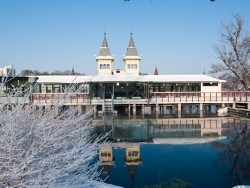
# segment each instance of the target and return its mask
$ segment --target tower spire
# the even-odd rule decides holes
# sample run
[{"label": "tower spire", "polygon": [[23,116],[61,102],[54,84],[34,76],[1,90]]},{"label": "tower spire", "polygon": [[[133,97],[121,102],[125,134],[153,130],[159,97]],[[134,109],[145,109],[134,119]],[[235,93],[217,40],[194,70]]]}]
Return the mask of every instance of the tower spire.
[{"label": "tower spire", "polygon": [[136,56],[136,59],[141,59],[138,54],[137,52],[137,48],[136,50],[133,38],[133,34],[131,31],[130,35],[129,46],[128,46],[126,55],[124,59],[127,58],[129,58],[129,56],[133,56],[134,59]]},{"label": "tower spire", "polygon": [[108,48],[108,45],[106,37],[106,32],[104,32],[104,38],[103,42],[102,47],[104,47]]},{"label": "tower spire", "polygon": [[133,39],[133,35],[132,37],[133,33],[131,31],[130,35],[129,48],[135,48],[134,42]]},{"label": "tower spire", "polygon": [[71,75],[75,75],[75,71],[73,65],[72,68]]},{"label": "tower spire", "polygon": [[111,56],[110,49],[109,49],[107,40],[106,36],[106,32],[104,32],[104,37],[102,45],[100,50],[99,55],[97,58],[101,56],[104,57],[110,57],[112,59],[114,58],[112,57]]},{"label": "tower spire", "polygon": [[104,32],[104,37],[101,48],[100,49],[99,54],[96,58],[96,60],[98,64],[98,75],[111,75],[112,73],[112,64],[114,60],[114,59],[111,55],[106,36],[106,32]]},{"label": "tower spire", "polygon": [[158,75],[158,71],[157,66],[155,68],[154,75]]},{"label": "tower spire", "polygon": [[129,44],[127,50],[126,55],[123,59],[125,66],[125,70],[127,74],[139,75],[140,70],[139,65],[141,58],[138,54],[137,49],[136,50],[133,38],[133,34],[131,31],[130,36]]}]

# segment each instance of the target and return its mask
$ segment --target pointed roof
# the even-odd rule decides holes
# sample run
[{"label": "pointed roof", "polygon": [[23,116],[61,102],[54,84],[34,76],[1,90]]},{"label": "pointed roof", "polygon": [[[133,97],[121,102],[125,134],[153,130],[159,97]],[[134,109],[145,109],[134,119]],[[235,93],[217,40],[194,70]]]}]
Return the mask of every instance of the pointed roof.
[{"label": "pointed roof", "polygon": [[71,75],[75,75],[75,71],[73,66],[72,68]]},{"label": "pointed roof", "polygon": [[131,37],[130,35],[129,48],[135,48],[135,47],[132,35],[134,33],[130,33]]},{"label": "pointed roof", "polygon": [[158,70],[156,66],[154,73],[154,75],[158,75]]},{"label": "pointed roof", "polygon": [[111,59],[113,62],[113,57],[111,56],[110,49],[109,49],[106,37],[106,31],[104,34],[104,37],[102,45],[100,49],[99,54],[96,59],[96,60],[101,59]]},{"label": "pointed roof", "polygon": [[128,45],[126,56],[125,55],[124,60],[129,59],[136,59],[140,60],[141,59],[139,55],[138,56],[137,48],[136,50],[133,38],[133,34],[131,31],[130,36],[129,47]]}]

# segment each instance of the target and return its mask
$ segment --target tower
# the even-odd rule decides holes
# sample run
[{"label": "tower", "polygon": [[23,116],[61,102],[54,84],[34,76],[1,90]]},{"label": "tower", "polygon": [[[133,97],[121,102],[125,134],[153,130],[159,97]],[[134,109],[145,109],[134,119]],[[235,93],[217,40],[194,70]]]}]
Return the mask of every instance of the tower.
[{"label": "tower", "polygon": [[136,75],[139,76],[140,64],[141,57],[138,55],[137,50],[135,47],[132,34],[134,33],[130,33],[130,37],[129,46],[128,46],[126,55],[123,59],[125,67],[125,72],[128,74]]},{"label": "tower", "polygon": [[158,70],[156,66],[155,68],[154,75],[158,75]]},{"label": "tower", "polygon": [[111,56],[106,37],[106,33],[104,33],[104,39],[101,47],[100,50],[99,54],[96,58],[96,60],[98,64],[98,75],[111,75],[112,73],[112,64],[114,60],[115,59]]}]

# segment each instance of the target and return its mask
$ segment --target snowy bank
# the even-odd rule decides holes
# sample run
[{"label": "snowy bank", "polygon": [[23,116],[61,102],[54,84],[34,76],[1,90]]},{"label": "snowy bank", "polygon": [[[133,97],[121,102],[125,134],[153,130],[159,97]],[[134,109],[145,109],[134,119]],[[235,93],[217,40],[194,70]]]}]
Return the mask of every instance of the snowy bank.
[{"label": "snowy bank", "polygon": [[98,188],[121,188],[123,187],[112,185],[113,184],[108,184],[101,182],[95,181],[94,184],[95,187]]},{"label": "snowy bank", "polygon": [[223,140],[227,138],[225,137],[218,137],[216,138],[210,137],[208,138],[157,138],[153,139],[153,143],[156,144],[200,144],[212,142],[220,140]]}]

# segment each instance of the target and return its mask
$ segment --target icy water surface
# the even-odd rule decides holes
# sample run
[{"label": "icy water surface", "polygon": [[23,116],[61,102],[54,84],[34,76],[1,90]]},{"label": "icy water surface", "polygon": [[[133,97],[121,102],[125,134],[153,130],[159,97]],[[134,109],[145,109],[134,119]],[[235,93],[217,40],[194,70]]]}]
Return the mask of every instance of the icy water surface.
[{"label": "icy water surface", "polygon": [[[97,133],[106,132],[112,130],[110,139],[113,143],[110,145],[114,159],[113,164],[102,163],[103,170],[102,173],[102,178],[106,178],[106,182],[112,184],[128,188],[156,188],[173,187],[177,188],[192,187],[198,188],[203,187],[232,187],[239,184],[250,185],[250,135],[248,125],[250,121],[242,120],[231,118],[218,118],[214,117],[206,118],[171,119],[163,118],[133,119],[115,118],[117,117],[93,121],[97,126]],[[129,160],[132,154],[126,154],[126,149],[134,146],[139,146],[139,157],[133,161]]]}]

